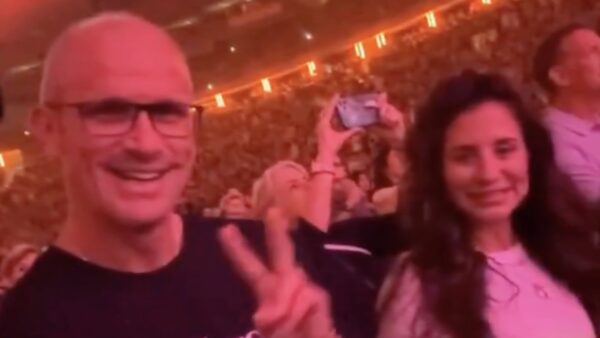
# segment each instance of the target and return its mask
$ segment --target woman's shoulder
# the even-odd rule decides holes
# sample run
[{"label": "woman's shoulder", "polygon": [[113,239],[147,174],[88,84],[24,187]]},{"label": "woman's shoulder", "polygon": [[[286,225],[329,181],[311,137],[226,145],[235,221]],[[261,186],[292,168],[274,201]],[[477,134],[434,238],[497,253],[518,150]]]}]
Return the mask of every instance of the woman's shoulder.
[{"label": "woman's shoulder", "polygon": [[411,252],[407,252],[398,256],[395,261],[380,292],[378,300],[377,308],[380,320],[379,331],[379,338],[414,337],[444,337],[443,335],[439,335],[436,329],[432,327],[429,315],[423,309],[421,285],[412,261],[412,256]]},{"label": "woman's shoulder", "polygon": [[409,297],[414,300],[413,298],[420,293],[420,283],[412,262],[412,252],[408,251],[398,255],[392,263],[379,293],[377,304],[377,309],[379,312],[383,311],[390,306],[391,303],[399,301],[406,302]]}]

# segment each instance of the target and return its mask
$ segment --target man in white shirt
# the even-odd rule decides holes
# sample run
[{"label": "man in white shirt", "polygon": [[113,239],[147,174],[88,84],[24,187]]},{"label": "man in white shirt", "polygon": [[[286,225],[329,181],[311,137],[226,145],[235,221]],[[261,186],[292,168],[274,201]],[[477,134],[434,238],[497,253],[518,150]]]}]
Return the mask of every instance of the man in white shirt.
[{"label": "man in white shirt", "polygon": [[555,32],[544,41],[538,50],[534,60],[534,71],[537,80],[548,93],[551,107],[546,118],[546,122],[554,140],[556,161],[560,168],[569,175],[578,188],[591,203],[600,202],[600,36],[592,28],[579,24],[572,24]]}]

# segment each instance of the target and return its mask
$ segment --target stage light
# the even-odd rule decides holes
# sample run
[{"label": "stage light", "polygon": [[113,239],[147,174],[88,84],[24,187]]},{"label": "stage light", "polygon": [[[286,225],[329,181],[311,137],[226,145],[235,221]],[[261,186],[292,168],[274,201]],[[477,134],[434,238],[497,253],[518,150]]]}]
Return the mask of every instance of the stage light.
[{"label": "stage light", "polygon": [[481,0],[481,3],[484,5],[491,5],[493,1],[491,0]]},{"label": "stage light", "polygon": [[308,71],[310,76],[316,76],[317,74],[317,67],[315,62],[313,61],[311,61],[307,63],[307,65]]},{"label": "stage light", "polygon": [[387,41],[385,33],[382,32],[382,33],[377,34],[375,37],[378,49],[379,48],[385,48],[383,47],[387,46]]},{"label": "stage light", "polygon": [[209,91],[214,89],[212,82],[211,84],[210,82],[207,86],[207,88]]},{"label": "stage light", "polygon": [[238,50],[237,49],[236,47],[232,45],[232,46],[229,47],[229,51],[232,53],[234,53]]},{"label": "stage light", "polygon": [[4,158],[4,155],[2,154],[0,154],[0,168],[4,168],[6,166]]},{"label": "stage light", "polygon": [[312,33],[307,31],[308,32],[304,32],[304,38],[309,41],[311,41],[315,38],[314,37]]},{"label": "stage light", "polygon": [[355,52],[358,57],[362,59],[366,59],[366,54],[364,46],[365,45],[361,42],[357,42],[359,43],[355,43]]},{"label": "stage light", "polygon": [[426,16],[428,27],[432,28],[436,28],[437,26],[437,21],[435,13],[432,11],[426,13]]},{"label": "stage light", "polygon": [[25,136],[30,136],[30,132],[27,130],[25,130],[24,133]]},{"label": "stage light", "polygon": [[272,91],[271,83],[270,83],[269,79],[265,78],[266,79],[262,79],[261,84],[262,82],[262,87],[265,93],[271,93]]},{"label": "stage light", "polygon": [[225,101],[223,95],[219,93],[220,94],[215,95],[215,99],[217,106],[217,107],[222,108],[226,107]]}]

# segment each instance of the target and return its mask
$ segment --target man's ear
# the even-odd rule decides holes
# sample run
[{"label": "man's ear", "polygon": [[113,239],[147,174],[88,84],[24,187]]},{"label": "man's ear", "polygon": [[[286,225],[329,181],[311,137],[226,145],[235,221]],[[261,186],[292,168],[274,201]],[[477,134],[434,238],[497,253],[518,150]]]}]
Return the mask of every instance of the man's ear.
[{"label": "man's ear", "polygon": [[570,85],[570,80],[568,76],[564,70],[560,67],[558,66],[554,66],[549,70],[549,74],[548,75],[550,80],[556,87],[560,88],[565,87]]},{"label": "man's ear", "polygon": [[58,157],[60,151],[59,146],[59,133],[58,122],[55,114],[46,107],[38,106],[30,112],[28,120],[28,128],[33,136],[42,148],[44,154],[49,157],[54,158]]}]

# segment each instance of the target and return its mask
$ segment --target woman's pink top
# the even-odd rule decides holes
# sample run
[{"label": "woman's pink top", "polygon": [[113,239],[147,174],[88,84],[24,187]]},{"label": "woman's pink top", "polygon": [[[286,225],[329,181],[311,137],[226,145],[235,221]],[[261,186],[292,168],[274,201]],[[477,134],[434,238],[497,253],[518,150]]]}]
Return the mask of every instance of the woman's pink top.
[{"label": "woman's pink top", "polygon": [[[591,321],[578,299],[560,283],[556,281],[529,258],[522,246],[518,245],[509,250],[488,254],[488,267],[486,271],[488,301],[486,312],[486,317],[496,338],[596,338]],[[379,338],[407,338],[420,337],[419,332],[431,331],[435,338],[450,337],[443,332],[415,319],[420,302],[420,290],[419,283],[415,276],[410,273],[394,286],[388,285],[384,286],[384,293],[389,292],[390,287],[400,287],[395,298],[382,316]]]}]

